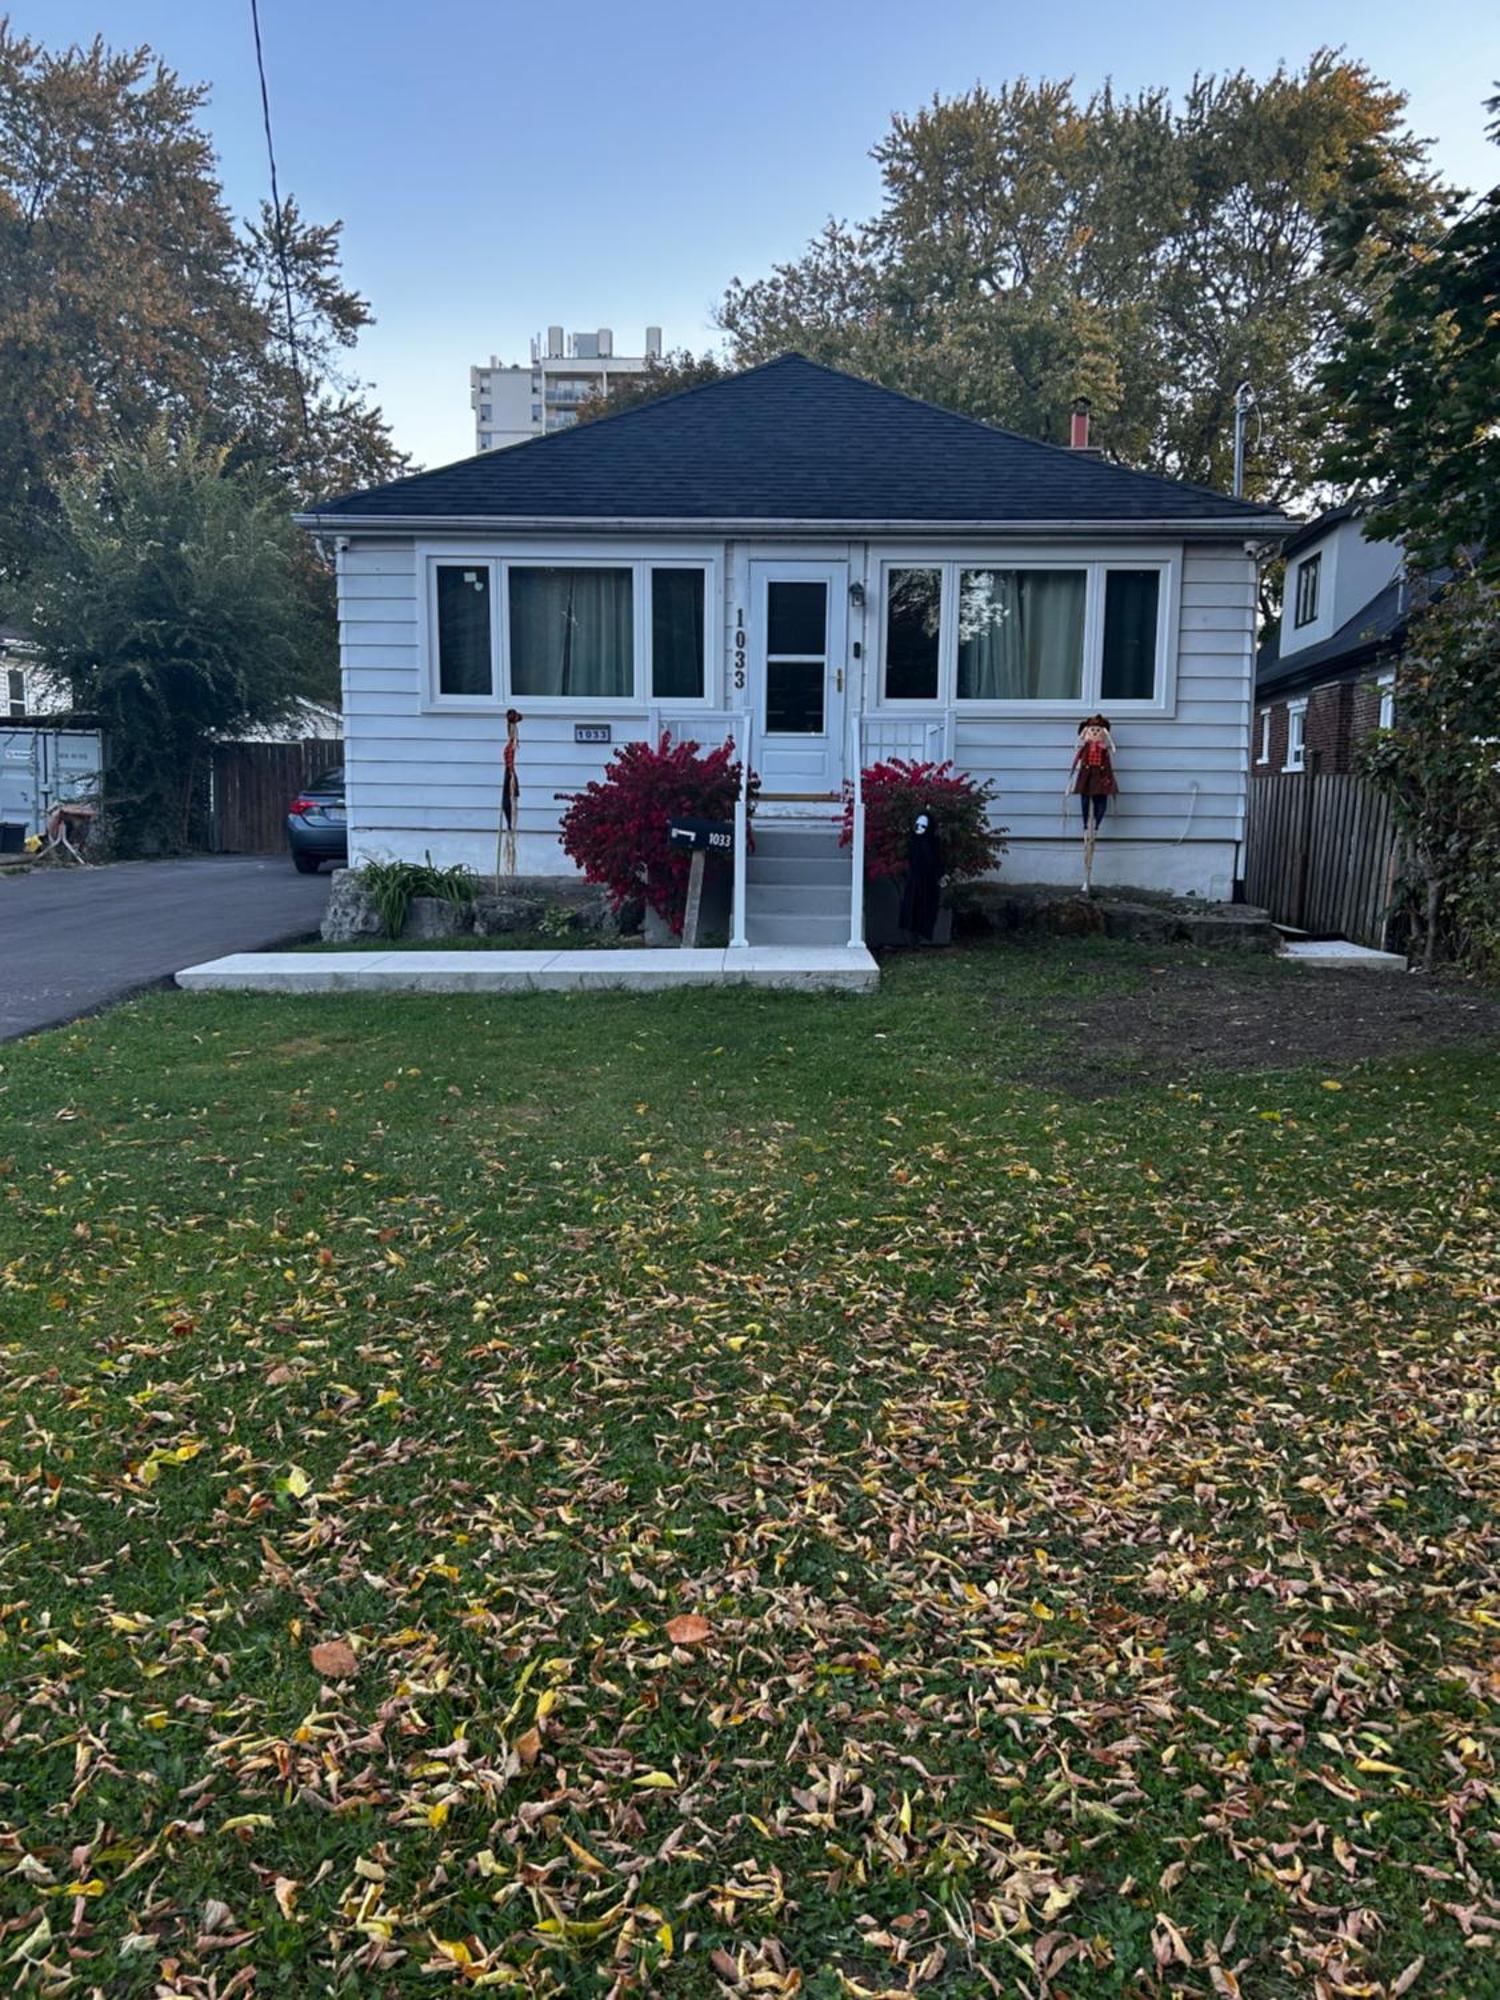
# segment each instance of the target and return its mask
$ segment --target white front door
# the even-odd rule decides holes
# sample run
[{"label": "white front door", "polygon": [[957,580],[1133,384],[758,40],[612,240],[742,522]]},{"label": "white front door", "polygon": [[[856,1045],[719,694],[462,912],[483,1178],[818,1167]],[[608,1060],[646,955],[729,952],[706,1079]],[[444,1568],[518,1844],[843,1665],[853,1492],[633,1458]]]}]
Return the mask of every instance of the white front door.
[{"label": "white front door", "polygon": [[750,687],[756,718],[755,760],[767,812],[817,811],[817,803],[841,793],[845,772],[846,633],[849,582],[847,563],[756,560],[751,563]]}]

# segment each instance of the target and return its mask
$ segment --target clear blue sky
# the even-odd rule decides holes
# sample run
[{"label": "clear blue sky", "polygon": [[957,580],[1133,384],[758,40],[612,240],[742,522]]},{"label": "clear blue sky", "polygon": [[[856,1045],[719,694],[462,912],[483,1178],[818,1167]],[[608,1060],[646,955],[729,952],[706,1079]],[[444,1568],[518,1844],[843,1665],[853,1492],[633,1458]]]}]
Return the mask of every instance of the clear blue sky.
[{"label": "clear blue sky", "polygon": [[[552,320],[572,328],[614,327],[620,352],[637,352],[646,322],[661,323],[668,346],[713,344],[712,306],[732,276],[752,277],[797,252],[830,214],[859,218],[875,208],[879,182],[868,152],[896,109],[1014,75],[1074,76],[1083,91],[1110,76],[1122,87],[1183,83],[1193,70],[1299,64],[1320,44],[1341,45],[1410,95],[1410,117],[1451,179],[1474,188],[1500,176],[1500,155],[1484,143],[1482,104],[1500,70],[1500,32],[1493,0],[1332,0],[1225,5],[1209,0],[1083,0],[1031,7],[986,0],[753,0],[731,11],[700,0],[576,0],[554,7],[475,0],[260,0],[282,186],[315,218],[343,218],[346,270],[378,315],[357,356],[402,445],[429,465],[472,450],[467,367],[491,353],[524,359],[531,334]],[[115,46],[148,42],[183,76],[212,86],[207,116],[231,203],[248,213],[266,186],[248,0],[8,0],[13,27],[54,44],[101,34]]]}]

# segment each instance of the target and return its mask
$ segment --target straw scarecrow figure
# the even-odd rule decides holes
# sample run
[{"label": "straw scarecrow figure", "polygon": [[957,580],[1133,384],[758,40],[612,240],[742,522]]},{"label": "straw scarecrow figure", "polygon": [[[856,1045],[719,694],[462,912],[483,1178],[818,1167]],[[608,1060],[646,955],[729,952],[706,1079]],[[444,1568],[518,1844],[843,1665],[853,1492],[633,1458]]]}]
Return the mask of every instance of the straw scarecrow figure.
[{"label": "straw scarecrow figure", "polygon": [[1111,798],[1118,795],[1119,788],[1114,769],[1115,749],[1108,718],[1096,713],[1078,724],[1078,740],[1071,768],[1068,795],[1079,797],[1083,822],[1083,894],[1090,895],[1096,839]]}]

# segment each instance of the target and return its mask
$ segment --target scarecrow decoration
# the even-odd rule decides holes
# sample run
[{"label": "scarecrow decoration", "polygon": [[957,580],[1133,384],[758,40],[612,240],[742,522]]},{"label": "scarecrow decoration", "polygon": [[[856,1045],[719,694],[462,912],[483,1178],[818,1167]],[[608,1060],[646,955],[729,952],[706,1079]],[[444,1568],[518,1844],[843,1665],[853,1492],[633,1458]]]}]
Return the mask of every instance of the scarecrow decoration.
[{"label": "scarecrow decoration", "polygon": [[899,915],[900,926],[920,942],[930,943],[933,939],[941,903],[943,860],[940,840],[929,808],[918,813],[908,842],[907,869]]},{"label": "scarecrow decoration", "polygon": [[1084,849],[1083,894],[1090,895],[1096,838],[1110,799],[1118,794],[1119,787],[1114,770],[1115,749],[1108,719],[1098,712],[1078,724],[1078,740],[1071,768],[1068,794],[1080,798],[1083,823]]},{"label": "scarecrow decoration", "polygon": [[525,719],[519,710],[511,708],[506,711],[507,734],[503,757],[503,770],[501,804],[501,822],[497,847],[497,878],[501,873],[515,875],[517,866],[516,845],[516,825],[520,792],[516,768],[518,741],[518,725]]}]

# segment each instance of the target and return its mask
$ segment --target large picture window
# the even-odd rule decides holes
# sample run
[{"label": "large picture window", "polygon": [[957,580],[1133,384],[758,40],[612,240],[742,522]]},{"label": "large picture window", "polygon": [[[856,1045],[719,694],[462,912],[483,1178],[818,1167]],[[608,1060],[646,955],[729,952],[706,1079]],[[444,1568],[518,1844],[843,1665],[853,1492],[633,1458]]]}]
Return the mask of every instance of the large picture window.
[{"label": "large picture window", "polygon": [[1015,707],[1048,705],[1075,715],[1099,704],[1159,706],[1170,697],[1171,600],[1175,558],[1146,559],[1120,555],[1021,565],[944,561],[893,561],[881,567],[879,686],[881,701],[892,705],[949,702]]},{"label": "large picture window", "polygon": [[445,696],[480,697],[492,695],[494,682],[492,650],[491,600],[491,570],[486,563],[437,565],[435,578],[438,691]]},{"label": "large picture window", "polygon": [[957,695],[959,699],[1076,701],[1082,696],[1086,572],[1082,571],[979,569],[961,571],[959,590]]},{"label": "large picture window", "polygon": [[438,702],[641,704],[652,701],[706,704],[715,676],[712,616],[716,567],[710,560],[570,562],[490,556],[461,561],[434,554],[429,557],[426,638],[428,699]]},{"label": "large picture window", "polygon": [[508,575],[509,602],[510,686],[513,695],[631,699],[634,693],[634,629],[633,578],[630,568],[512,567]]}]

